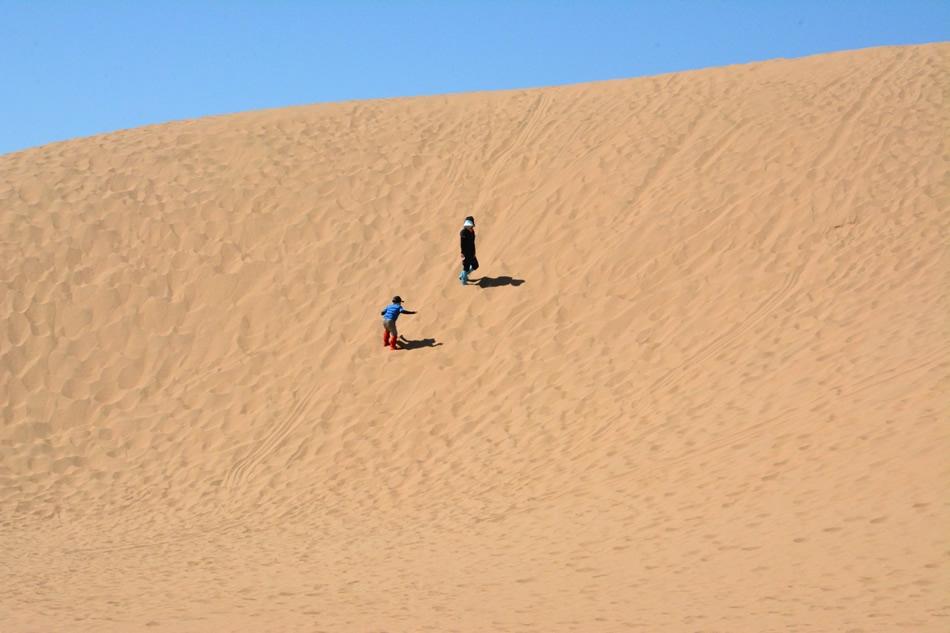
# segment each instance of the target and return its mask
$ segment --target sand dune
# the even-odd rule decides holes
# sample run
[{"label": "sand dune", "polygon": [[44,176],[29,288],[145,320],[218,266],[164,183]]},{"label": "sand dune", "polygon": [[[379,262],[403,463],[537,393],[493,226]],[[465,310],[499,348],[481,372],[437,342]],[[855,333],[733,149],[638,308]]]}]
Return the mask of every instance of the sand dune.
[{"label": "sand dune", "polygon": [[[859,51],[638,79],[535,90],[321,105],[165,124],[61,143],[0,157],[0,631],[724,631],[946,631],[950,620],[948,545],[950,326],[947,149],[950,44]],[[458,229],[469,213],[477,217],[481,284],[458,283]],[[398,292],[417,313],[398,322],[410,344],[392,353],[382,347],[379,310]]]}]

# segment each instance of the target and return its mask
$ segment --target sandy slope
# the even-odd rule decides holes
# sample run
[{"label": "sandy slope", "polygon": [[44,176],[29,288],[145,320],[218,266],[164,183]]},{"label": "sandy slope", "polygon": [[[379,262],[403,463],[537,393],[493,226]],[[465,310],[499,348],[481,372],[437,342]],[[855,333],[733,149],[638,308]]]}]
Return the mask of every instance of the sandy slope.
[{"label": "sandy slope", "polygon": [[[947,160],[950,45],[879,49],[632,80],[528,91],[324,105],[168,124],[62,143],[0,157],[0,631],[945,631],[950,624],[948,488],[950,357]],[[478,217],[480,271],[495,281],[462,289],[456,279],[458,226],[468,212]],[[378,312],[395,292],[421,313],[399,320],[411,349],[383,350]]]}]

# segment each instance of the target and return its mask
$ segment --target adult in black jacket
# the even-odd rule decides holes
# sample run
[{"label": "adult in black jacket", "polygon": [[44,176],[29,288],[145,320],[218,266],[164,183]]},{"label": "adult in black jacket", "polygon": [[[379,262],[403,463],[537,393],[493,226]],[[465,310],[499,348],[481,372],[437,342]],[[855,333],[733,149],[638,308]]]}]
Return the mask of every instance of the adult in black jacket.
[{"label": "adult in black jacket", "polygon": [[467,285],[469,274],[479,267],[478,261],[476,255],[474,223],[474,217],[468,216],[465,220],[463,227],[460,233],[460,246],[462,262],[462,270],[459,277],[463,285]]}]

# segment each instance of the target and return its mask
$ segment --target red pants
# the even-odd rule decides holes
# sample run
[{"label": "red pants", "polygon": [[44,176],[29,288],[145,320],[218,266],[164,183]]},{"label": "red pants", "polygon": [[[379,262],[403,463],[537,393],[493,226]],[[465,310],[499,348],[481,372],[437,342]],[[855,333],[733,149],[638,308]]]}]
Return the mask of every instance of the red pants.
[{"label": "red pants", "polygon": [[[396,350],[397,334],[394,332],[390,333],[390,328],[384,325],[384,336],[383,338],[384,346],[389,346],[392,350]],[[395,330],[394,324],[392,324],[392,329]]]}]

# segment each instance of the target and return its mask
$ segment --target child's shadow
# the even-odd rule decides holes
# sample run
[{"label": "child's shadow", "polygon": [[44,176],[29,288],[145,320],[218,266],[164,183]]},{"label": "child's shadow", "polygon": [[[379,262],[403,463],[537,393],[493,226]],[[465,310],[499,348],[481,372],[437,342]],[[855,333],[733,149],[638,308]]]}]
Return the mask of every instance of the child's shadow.
[{"label": "child's shadow", "polygon": [[401,335],[400,336],[400,349],[409,350],[424,348],[430,348],[443,345],[441,342],[436,342],[434,338],[429,338],[414,340],[408,339]]},{"label": "child's shadow", "polygon": [[523,279],[512,278],[511,276],[500,276],[498,277],[481,277],[476,283],[481,288],[488,288],[504,286],[519,286],[526,281]]}]

